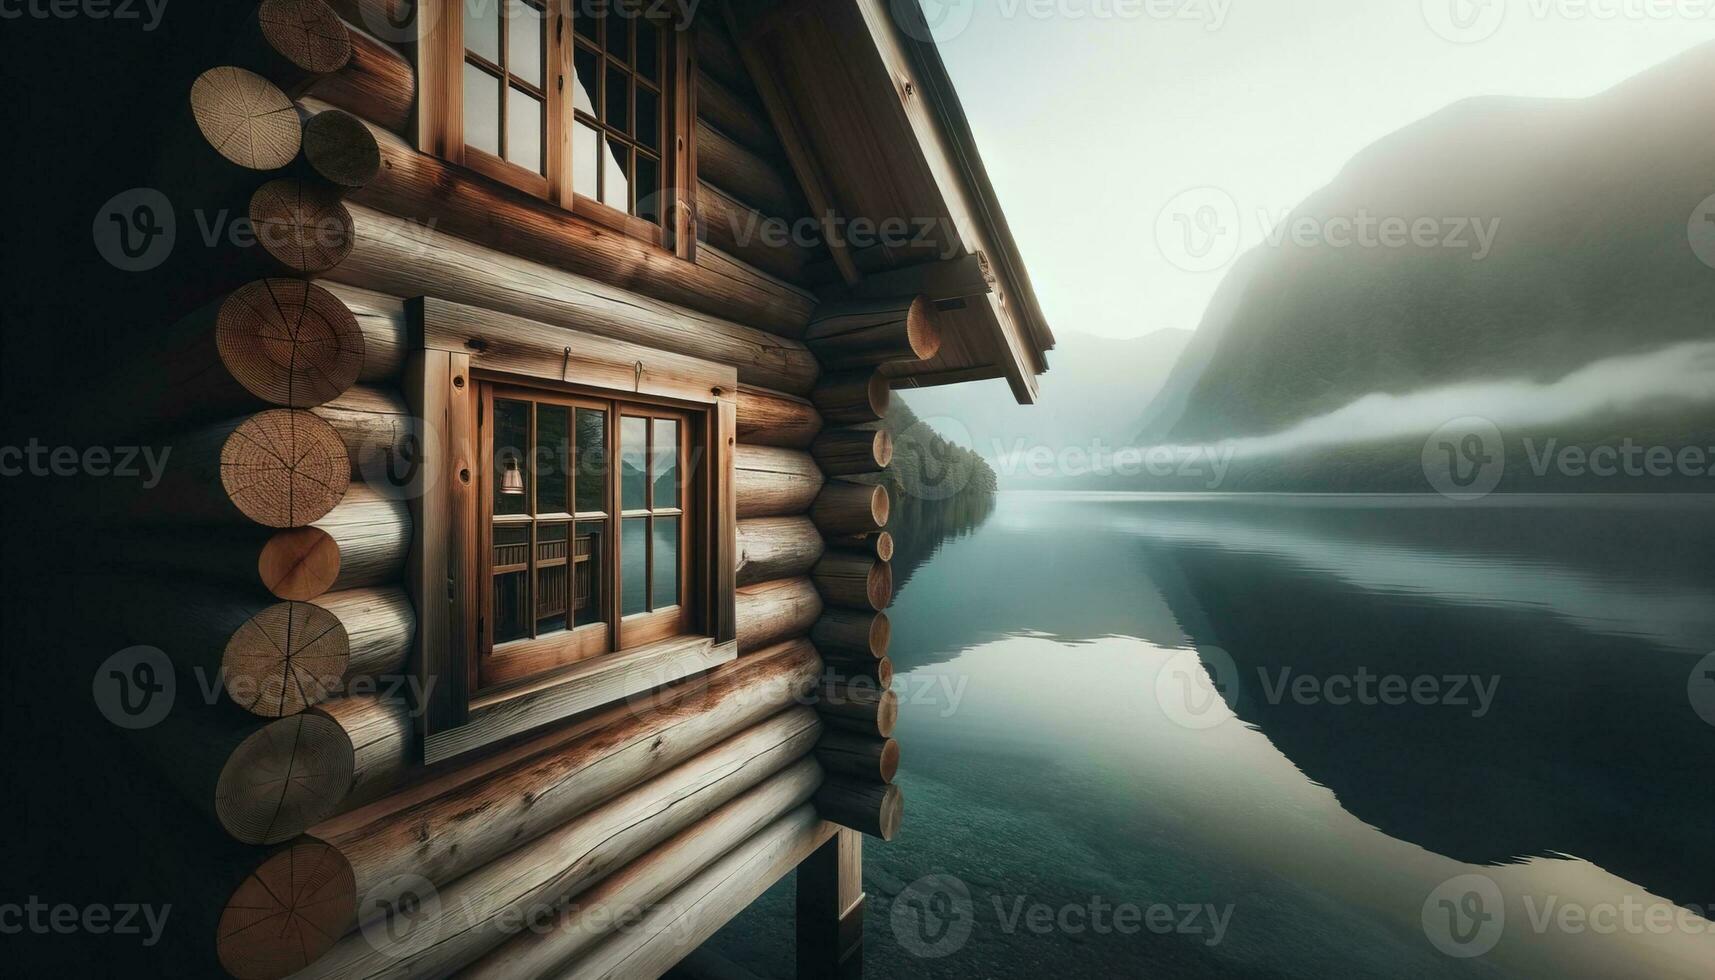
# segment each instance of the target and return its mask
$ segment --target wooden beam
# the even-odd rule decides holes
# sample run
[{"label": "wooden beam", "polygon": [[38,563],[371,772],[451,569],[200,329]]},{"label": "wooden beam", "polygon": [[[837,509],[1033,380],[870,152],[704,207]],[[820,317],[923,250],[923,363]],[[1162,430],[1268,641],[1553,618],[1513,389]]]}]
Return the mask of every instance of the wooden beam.
[{"label": "wooden beam", "polygon": [[863,915],[866,899],[862,887],[862,839],[857,832],[844,828],[802,862],[796,873],[796,977],[800,980],[860,980],[863,975]]}]

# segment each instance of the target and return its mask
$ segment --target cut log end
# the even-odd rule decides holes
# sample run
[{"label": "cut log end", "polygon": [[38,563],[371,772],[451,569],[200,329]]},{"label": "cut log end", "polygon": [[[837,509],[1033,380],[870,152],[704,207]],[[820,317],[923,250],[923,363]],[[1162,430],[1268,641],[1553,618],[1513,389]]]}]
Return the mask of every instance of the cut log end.
[{"label": "cut log end", "polygon": [[366,351],[364,335],[353,313],[339,300],[320,286],[292,279],[272,278],[243,285],[221,305],[215,340],[223,363],[233,378],[258,399],[279,405],[305,409],[333,400],[350,388],[361,373]]},{"label": "cut log end", "polygon": [[318,113],[303,125],[302,139],[305,160],[317,174],[337,185],[347,188],[361,188],[379,176],[381,166],[381,151],[373,134],[363,122],[351,114],[338,110],[329,110]]},{"label": "cut log end", "polygon": [[334,614],[319,606],[303,602],[283,602],[266,608],[247,621],[233,634],[224,651],[222,669],[226,689],[235,702],[254,714],[276,718],[298,714],[336,693],[349,666],[350,640],[342,623]]},{"label": "cut log end", "polygon": [[341,556],[338,544],[328,532],[318,527],[286,528],[273,535],[264,545],[258,558],[258,577],[270,593],[283,600],[307,601],[322,595],[331,589],[338,579],[341,567]]},{"label": "cut log end", "polygon": [[222,966],[237,980],[273,980],[299,971],[326,953],[356,921],[356,881],[351,866],[337,850],[319,841],[304,840],[271,856],[234,891],[220,917],[216,938],[218,958]]},{"label": "cut log end", "polygon": [[896,837],[902,821],[903,811],[903,795],[896,785],[861,783],[846,779],[830,778],[817,793],[814,804],[823,819],[889,842]]},{"label": "cut log end", "polygon": [[228,498],[242,514],[261,525],[278,528],[305,526],[326,515],[343,498],[350,481],[350,461],[341,438],[327,422],[301,410],[277,409],[261,413],[244,421],[225,441],[220,454],[221,481]]},{"label": "cut log end", "polygon": [[942,344],[942,336],[934,304],[925,296],[918,296],[912,302],[907,319],[907,338],[912,353],[919,362],[937,357]]},{"label": "cut log end", "polygon": [[352,48],[350,33],[339,16],[321,0],[263,0],[257,14],[263,36],[271,48],[295,67],[311,75],[329,74],[343,68],[351,58]]},{"label": "cut log end", "polygon": [[811,398],[825,422],[846,425],[866,424],[878,421],[885,417],[891,405],[891,390],[888,378],[872,370],[835,371],[823,376]]},{"label": "cut log end", "polygon": [[831,657],[883,659],[887,656],[891,638],[891,624],[885,613],[872,613],[843,609],[828,609],[815,625],[812,632],[812,638],[816,646]]},{"label": "cut log end", "polygon": [[890,562],[893,558],[895,551],[895,544],[894,539],[890,532],[884,531],[875,536],[874,551],[877,557],[883,561]]},{"label": "cut log end", "polygon": [[291,839],[335,812],[344,799],[354,775],[355,755],[352,740],[338,723],[318,713],[309,713],[273,721],[247,737],[226,760],[216,786],[215,810],[220,823],[233,838],[247,844],[274,844]]},{"label": "cut log end", "polygon": [[314,274],[330,270],[346,259],[354,246],[353,222],[350,214],[331,187],[283,177],[269,182],[253,193],[249,206],[249,215],[259,243],[277,263],[295,273]]},{"label": "cut log end", "polygon": [[261,76],[234,66],[220,66],[204,72],[193,84],[190,95],[192,113],[198,127],[209,144],[226,160],[248,169],[271,170],[285,167],[297,157],[302,143],[302,129],[297,110],[285,93]]}]

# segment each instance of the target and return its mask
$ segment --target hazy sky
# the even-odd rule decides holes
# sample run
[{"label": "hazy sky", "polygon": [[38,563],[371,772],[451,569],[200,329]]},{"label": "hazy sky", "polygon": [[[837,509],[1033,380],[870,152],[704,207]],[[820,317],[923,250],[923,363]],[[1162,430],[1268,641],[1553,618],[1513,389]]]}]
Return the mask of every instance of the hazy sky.
[{"label": "hazy sky", "polygon": [[1235,205],[1245,247],[1262,238],[1267,215],[1281,215],[1331,179],[1348,159],[1379,138],[1462,98],[1481,95],[1587,97],[1715,36],[1714,0],[1034,0],[924,0],[925,12],[940,23],[938,40],[1053,328],[1126,338],[1166,327],[1194,328],[1226,268],[1193,273],[1158,243],[1158,220],[1170,222],[1188,190],[1212,187]]}]

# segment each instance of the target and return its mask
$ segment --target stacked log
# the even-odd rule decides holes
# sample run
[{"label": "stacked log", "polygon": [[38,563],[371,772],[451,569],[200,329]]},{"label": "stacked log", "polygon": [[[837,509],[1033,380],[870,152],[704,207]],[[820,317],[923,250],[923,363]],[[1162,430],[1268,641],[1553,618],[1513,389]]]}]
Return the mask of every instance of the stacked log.
[{"label": "stacked log", "polygon": [[799,577],[808,574],[822,557],[826,546],[814,523],[805,516],[744,519],[738,523],[738,556],[737,583],[742,586],[778,579]]}]

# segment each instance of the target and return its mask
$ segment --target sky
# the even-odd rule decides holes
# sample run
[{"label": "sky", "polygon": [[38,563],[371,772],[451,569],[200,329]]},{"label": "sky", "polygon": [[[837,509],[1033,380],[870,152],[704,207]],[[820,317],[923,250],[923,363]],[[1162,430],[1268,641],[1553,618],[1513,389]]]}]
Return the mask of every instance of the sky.
[{"label": "sky", "polygon": [[[1715,36],[1715,0],[922,0],[1052,329],[1058,332],[1134,338],[1164,328],[1194,329],[1228,265],[1241,250],[1262,241],[1272,222],[1323,185],[1365,146],[1460,99],[1486,94],[1577,99],[1595,94]],[[1230,229],[1230,248],[1188,250],[1189,223],[1211,218]]]}]

